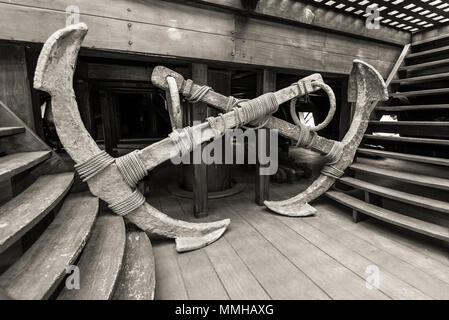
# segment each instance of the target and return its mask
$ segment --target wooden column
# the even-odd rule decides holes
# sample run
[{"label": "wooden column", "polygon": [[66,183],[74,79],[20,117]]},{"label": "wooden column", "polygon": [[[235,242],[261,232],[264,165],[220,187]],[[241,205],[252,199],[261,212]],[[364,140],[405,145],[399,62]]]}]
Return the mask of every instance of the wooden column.
[{"label": "wooden column", "polygon": [[[207,175],[207,168],[206,164],[202,163],[193,165],[193,203],[194,215],[197,217],[202,217],[207,216],[207,202],[208,198]],[[207,85],[207,80],[208,68],[206,64],[198,63],[192,63],[191,67],[192,71],[192,80],[199,85]],[[208,105],[200,102],[191,107],[191,117],[192,121],[202,121],[206,120]]]},{"label": "wooden column", "polygon": [[351,104],[348,101],[348,78],[344,78],[346,79],[342,80],[340,106],[339,132],[339,136],[340,140],[343,138],[349,129],[351,123],[352,117],[352,112],[353,112]]},{"label": "wooden column", "polygon": [[115,133],[113,129],[114,125],[112,113],[111,97],[111,93],[103,89],[100,93],[100,101],[101,113],[103,125],[103,134],[105,149],[105,151],[111,155],[115,155],[113,149],[115,145]]},{"label": "wooden column", "polygon": [[[266,175],[261,175],[260,172],[261,165],[257,160],[256,167],[255,195],[255,202],[259,205],[263,205],[264,200],[269,200],[269,186],[270,176]],[[276,91],[276,71],[272,70],[265,70],[262,72],[258,73],[257,90],[258,95],[269,92],[273,92]],[[266,139],[267,147],[270,143],[270,134],[269,129],[259,129],[262,130],[266,130]],[[270,148],[266,148],[267,152]]]}]

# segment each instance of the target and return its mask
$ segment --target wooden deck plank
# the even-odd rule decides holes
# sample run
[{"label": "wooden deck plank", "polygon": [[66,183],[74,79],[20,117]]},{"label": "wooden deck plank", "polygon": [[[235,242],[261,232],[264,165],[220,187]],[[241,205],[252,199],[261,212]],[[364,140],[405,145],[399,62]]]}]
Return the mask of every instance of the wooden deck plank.
[{"label": "wooden deck plank", "polygon": [[107,212],[99,216],[94,226],[92,233],[77,265],[80,271],[80,290],[69,290],[65,287],[59,295],[57,300],[108,300],[112,297],[122,265],[125,247],[125,225],[122,217]]},{"label": "wooden deck plank", "polygon": [[223,205],[213,213],[221,218],[226,217],[231,217],[231,229],[224,235],[237,253],[271,298],[276,299],[329,299],[330,297],[314,283],[286,257],[246,221],[234,210],[228,206]]},{"label": "wooden deck plank", "polygon": [[406,246],[391,239],[390,235],[392,232],[387,232],[381,233],[378,229],[370,227],[372,224],[367,221],[355,224],[347,222],[351,220],[335,210],[329,210],[330,213],[323,217],[341,226],[345,229],[356,233],[359,237],[381,249],[387,251],[404,261],[416,267],[430,275],[443,281],[449,284],[449,265],[443,263],[437,260],[431,258],[425,254],[414,249]]},{"label": "wooden deck plank", "polygon": [[[207,254],[229,296],[233,300],[258,300],[269,299],[270,297],[257,280],[230,244],[225,236],[205,248]],[[209,201],[209,209],[211,216],[200,220],[207,222],[217,220],[215,213],[223,203],[223,199],[218,200]],[[191,200],[183,199],[178,199],[179,203],[186,214],[185,220],[194,220],[188,218],[190,212],[193,217],[193,204]]]},{"label": "wooden deck plank", "polygon": [[305,222],[334,238],[339,242],[344,245],[351,248],[361,255],[372,261],[374,265],[378,266],[380,270],[384,269],[404,281],[417,288],[425,294],[435,299],[448,299],[449,295],[449,286],[444,282],[431,276],[419,269],[400,259],[390,252],[383,250],[360,238],[358,234],[355,234],[345,229],[338,224],[333,223],[324,217],[329,214],[329,207],[325,208],[319,207],[321,213],[318,219],[304,219]]},{"label": "wooden deck plank", "polygon": [[390,299],[378,290],[371,290],[366,287],[365,280],[332,258],[291,229],[278,220],[274,215],[259,207],[254,206],[249,199],[241,197],[236,197],[227,203],[234,208],[240,215],[244,219],[262,234],[266,238],[315,283],[333,299]]},{"label": "wooden deck plank", "polygon": [[[373,262],[359,254],[350,247],[344,246],[338,243],[337,239],[331,237],[303,221],[305,220],[292,217],[276,216],[280,221],[302,236],[336,260],[350,269],[361,277],[365,279],[367,275],[366,271],[368,266],[373,264]],[[383,281],[379,283],[379,289],[389,297],[396,300],[411,299],[429,299],[431,298],[420,291],[392,274],[385,271],[382,274]],[[345,224],[357,225],[348,220]],[[314,216],[309,219],[315,219]]]},{"label": "wooden deck plank", "polygon": [[155,259],[156,271],[156,277],[155,300],[184,300],[189,298],[183,280],[180,267],[177,260],[177,253],[175,247],[174,241],[170,239],[160,239],[152,241]]},{"label": "wooden deck plank", "polygon": [[[189,299],[197,300],[198,299],[229,299],[229,297],[209,259],[205,251],[203,250],[194,250],[196,251],[187,252],[180,254],[176,253],[176,258],[180,267],[181,273],[183,280]],[[175,197],[170,195],[166,195],[160,199],[161,206],[164,212],[177,217],[181,217],[186,215]]]}]

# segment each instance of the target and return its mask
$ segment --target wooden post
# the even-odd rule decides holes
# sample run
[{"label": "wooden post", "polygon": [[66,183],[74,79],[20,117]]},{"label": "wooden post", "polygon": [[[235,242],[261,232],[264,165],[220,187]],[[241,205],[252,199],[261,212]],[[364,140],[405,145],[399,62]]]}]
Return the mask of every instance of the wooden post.
[{"label": "wooden post", "polygon": [[112,118],[110,102],[110,93],[106,91],[102,90],[100,93],[100,101],[101,113],[103,125],[103,134],[105,149],[105,151],[111,155],[113,155],[114,141],[114,133],[112,127],[113,122]]},{"label": "wooden post", "polygon": [[[207,168],[206,164],[202,163],[193,165],[193,201],[194,203],[193,208],[195,217],[202,217],[207,216],[207,203],[208,197],[207,174]],[[192,63],[191,67],[192,69],[192,80],[196,83],[202,85],[207,85],[207,78],[208,68],[206,64],[198,63]],[[207,116],[207,104],[200,102],[191,107],[191,117],[192,121],[204,121]],[[201,151],[202,153],[202,146]]]},{"label": "wooden post", "polygon": [[[256,167],[255,196],[255,202],[259,205],[263,205],[264,200],[269,200],[269,186],[270,176],[266,175],[261,175],[260,172],[261,164],[257,160]],[[267,69],[262,72],[258,73],[257,90],[257,94],[260,95],[264,93],[276,91],[276,71]],[[259,129],[262,130],[266,130],[266,143],[269,147],[270,141],[270,134],[269,129]],[[266,148],[266,150],[271,150],[268,148]],[[257,148],[257,154],[259,151]]]},{"label": "wooden post", "polygon": [[340,140],[343,138],[349,129],[351,123],[352,115],[351,105],[348,101],[348,78],[344,78],[342,82],[341,91],[340,110],[339,129],[339,136]]}]

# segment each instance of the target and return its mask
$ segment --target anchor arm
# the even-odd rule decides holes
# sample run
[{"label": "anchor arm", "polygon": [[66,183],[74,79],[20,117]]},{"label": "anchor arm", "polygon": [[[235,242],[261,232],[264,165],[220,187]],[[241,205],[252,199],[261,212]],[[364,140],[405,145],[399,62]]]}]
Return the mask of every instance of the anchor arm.
[{"label": "anchor arm", "polygon": [[[378,101],[384,101],[388,99],[388,94],[387,87],[381,75],[371,65],[359,60],[354,60],[353,67],[349,78],[348,95],[349,102],[356,102],[354,117],[349,130],[346,134],[342,141],[343,148],[342,157],[332,166],[343,172],[352,162],[368,126],[370,114]],[[317,211],[307,203],[317,198],[323,194],[334,184],[337,179],[327,175],[321,174],[307,189],[296,196],[283,201],[266,201],[265,204],[268,208],[277,213],[290,216],[305,216],[313,214]]]},{"label": "anchor arm", "polygon": [[[73,76],[79,50],[88,30],[87,26],[82,23],[59,30],[48,39],[43,48],[38,61],[34,82],[34,87],[47,92],[51,94],[54,119],[56,129],[61,141],[68,153],[77,164],[82,163],[100,152],[100,149],[85,128],[81,120],[73,89]],[[126,215],[125,218],[146,232],[156,233],[167,237],[176,238],[177,251],[186,251],[203,247],[220,238],[230,223],[230,219],[207,223],[191,223],[170,218],[145,201],[144,204]],[[96,175],[87,181],[91,193],[110,204],[122,199],[126,199],[133,191],[120,172],[116,164],[112,163]],[[152,150],[157,154],[157,149]]]}]

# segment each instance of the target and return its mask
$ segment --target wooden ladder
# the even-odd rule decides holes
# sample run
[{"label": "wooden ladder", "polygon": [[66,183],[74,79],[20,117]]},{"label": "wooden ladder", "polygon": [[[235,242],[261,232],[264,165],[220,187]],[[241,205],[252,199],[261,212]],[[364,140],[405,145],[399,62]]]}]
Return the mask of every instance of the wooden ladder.
[{"label": "wooden ladder", "polygon": [[[352,209],[354,222],[358,222],[368,217],[372,217],[404,229],[419,233],[449,244],[449,201],[447,194],[449,186],[449,102],[449,58],[449,34],[433,38],[406,45],[386,82],[392,92],[388,104],[376,106],[363,142],[358,150],[356,161],[332,191],[327,192],[328,197]],[[392,115],[391,121],[380,121],[383,115]]]}]

